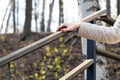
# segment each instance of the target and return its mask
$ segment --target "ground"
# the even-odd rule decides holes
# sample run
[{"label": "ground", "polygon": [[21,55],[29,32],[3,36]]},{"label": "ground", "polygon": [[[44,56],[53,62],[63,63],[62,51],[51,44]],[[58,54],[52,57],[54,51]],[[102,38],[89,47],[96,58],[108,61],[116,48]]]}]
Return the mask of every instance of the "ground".
[{"label": "ground", "polygon": [[[72,37],[71,39],[67,40],[68,39],[68,35],[61,37],[55,41],[37,50],[36,50],[29,54],[21,58],[10,63],[10,67],[11,77],[13,80],[57,80],[62,76],[81,63],[83,57],[81,53],[81,45],[80,38],[76,37]],[[19,41],[20,34],[14,34],[0,35],[0,57],[4,56],[14,51],[30,44],[52,33],[33,33],[24,41]],[[109,76],[110,80],[119,80],[120,78],[120,63],[111,59],[106,58],[108,63],[108,66],[105,68],[109,70]],[[1,68],[0,69],[0,74],[3,74],[1,75],[0,76],[0,80],[5,80],[9,77],[7,76],[6,76],[8,72],[7,65]],[[107,45],[107,49],[114,52],[118,54],[120,54],[119,44],[115,45]],[[82,80],[83,76],[84,75],[80,74],[73,80]],[[74,44],[72,43],[75,42]]]}]

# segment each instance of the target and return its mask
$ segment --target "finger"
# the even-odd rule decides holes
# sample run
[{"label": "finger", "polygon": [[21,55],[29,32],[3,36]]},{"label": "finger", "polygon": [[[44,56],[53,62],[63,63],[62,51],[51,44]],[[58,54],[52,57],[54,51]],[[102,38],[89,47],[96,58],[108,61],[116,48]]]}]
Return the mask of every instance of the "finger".
[{"label": "finger", "polygon": [[74,26],[70,26],[66,28],[64,28],[63,27],[62,32],[66,32],[75,30],[75,27]]},{"label": "finger", "polygon": [[61,25],[63,24],[59,25],[56,31],[58,31],[56,32],[60,31]]},{"label": "finger", "polygon": [[70,29],[66,28],[65,28],[60,31],[65,32],[72,31]]},{"label": "finger", "polygon": [[68,27],[65,25],[61,25],[57,28],[56,32],[57,30],[57,32],[62,30],[63,29]]},{"label": "finger", "polygon": [[57,30],[61,31],[63,29],[68,28],[66,26],[62,26]]}]

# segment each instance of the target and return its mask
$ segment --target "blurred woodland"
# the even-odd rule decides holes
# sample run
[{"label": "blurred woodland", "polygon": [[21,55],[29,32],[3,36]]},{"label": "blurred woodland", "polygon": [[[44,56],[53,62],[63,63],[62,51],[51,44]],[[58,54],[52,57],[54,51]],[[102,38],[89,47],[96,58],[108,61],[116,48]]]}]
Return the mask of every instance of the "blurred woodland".
[{"label": "blurred woodland", "polygon": [[[20,10],[20,5],[23,5],[18,2],[21,0],[6,0],[9,1],[8,4],[4,4],[7,6],[5,10],[5,13],[2,20],[0,27],[0,57],[2,57],[14,51],[24,47],[32,43],[49,35],[53,32],[52,28],[56,27],[60,24],[67,21],[65,17],[65,10],[64,6],[66,6],[64,0],[23,0],[25,4],[24,9],[24,13],[20,14],[19,12]],[[0,80],[57,80],[67,73],[82,62],[83,61],[85,57],[82,53],[81,46],[81,42],[80,37],[76,36],[76,32],[75,34],[68,34],[66,35],[61,37],[55,41],[52,42],[45,46],[34,51],[29,54],[22,57],[21,58],[11,62],[9,63],[11,64],[0,67]],[[120,80],[120,65],[118,61],[115,61],[108,58],[103,57],[108,61],[105,61],[109,64],[105,67],[108,71],[107,75],[103,75],[109,80]],[[113,25],[115,20],[111,19],[114,21],[108,22],[107,18],[113,18],[112,13],[115,13],[117,17],[120,13],[120,0],[116,0],[117,2],[115,6],[116,6],[116,13],[111,10],[111,8],[110,4],[111,4],[113,0],[106,0],[103,2],[107,4],[105,6],[107,10],[107,15],[103,16],[97,20],[101,20],[109,24],[109,25]],[[73,0],[76,4],[78,11],[78,20],[80,16],[81,17],[80,13],[82,13],[81,4],[80,2],[83,1],[83,5],[86,2],[95,1],[97,3],[97,7],[93,5],[94,6],[89,7],[88,12],[90,11],[94,12],[101,9],[101,4],[99,3],[103,0]],[[109,45],[105,46],[107,47],[106,49],[116,53],[120,55],[120,51],[119,44],[115,45]],[[83,80],[84,75],[81,73],[72,80]],[[52,22],[54,22],[53,17],[56,16],[59,18],[55,18],[57,23],[57,26],[51,26]],[[97,60],[100,66],[106,65],[101,61],[103,60]],[[23,17],[23,21],[24,23],[22,27],[21,25],[20,18],[21,18]],[[54,15],[53,16],[53,12],[56,7],[58,12]],[[12,29],[12,33],[8,33],[9,29]],[[48,14],[46,20],[46,13]],[[54,6],[58,4],[58,7]],[[25,16],[21,16],[23,15],[22,14],[25,14]],[[46,11],[46,7],[47,9],[49,11]],[[107,80],[105,79],[100,79],[103,80]]]},{"label": "blurred woodland", "polygon": [[[25,6],[25,18],[24,23],[23,27],[20,28],[21,29],[18,28],[20,24],[19,19],[20,18],[22,18],[23,17],[24,20],[24,17],[22,16],[19,14],[19,9],[20,7],[18,6],[23,5],[19,3],[19,0],[9,0],[9,2],[7,6],[6,11],[4,15],[0,29],[0,33],[1,32],[4,30],[4,33],[2,34],[7,33],[8,33],[8,30],[11,25],[12,25],[13,33],[17,33],[23,28],[23,29],[22,34],[23,32],[22,38],[24,38],[26,36],[30,35],[30,34],[32,31],[32,21],[34,21],[35,22],[34,27],[34,28],[36,31],[37,32],[51,32],[51,28],[50,27],[52,20],[52,16],[53,16],[52,14],[55,1],[56,0],[51,0],[47,1],[48,4],[46,4],[46,1],[47,0],[24,0],[26,5]],[[58,17],[59,15],[59,20],[58,24],[63,23],[64,21],[63,6],[63,0],[58,0],[59,9],[58,7],[59,14]],[[49,5],[49,7],[47,8],[49,8],[47,12],[49,12],[47,23],[45,25],[45,15],[46,5],[48,6]],[[41,13],[39,9],[40,9],[39,7],[41,7]],[[23,12],[22,14],[24,14]],[[3,29],[4,27],[5,29]]]}]

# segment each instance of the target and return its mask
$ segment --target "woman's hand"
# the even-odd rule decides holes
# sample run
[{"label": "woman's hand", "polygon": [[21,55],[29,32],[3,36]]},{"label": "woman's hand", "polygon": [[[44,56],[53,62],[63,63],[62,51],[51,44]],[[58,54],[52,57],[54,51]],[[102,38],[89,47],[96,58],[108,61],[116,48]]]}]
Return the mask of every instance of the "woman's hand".
[{"label": "woman's hand", "polygon": [[79,23],[74,24],[72,23],[64,23],[62,24],[58,27],[56,31],[58,32],[59,31],[65,32],[72,31],[78,28],[80,25]]}]

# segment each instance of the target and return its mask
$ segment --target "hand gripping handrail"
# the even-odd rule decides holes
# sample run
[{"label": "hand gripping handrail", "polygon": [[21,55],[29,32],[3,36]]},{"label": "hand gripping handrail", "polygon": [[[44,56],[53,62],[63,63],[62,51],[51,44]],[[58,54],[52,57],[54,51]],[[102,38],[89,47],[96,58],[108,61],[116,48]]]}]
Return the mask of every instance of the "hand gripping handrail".
[{"label": "hand gripping handrail", "polygon": [[[7,55],[0,58],[0,66],[2,66],[8,63],[21,57],[28,54],[33,51],[45,45],[58,38],[61,36],[65,35],[67,33],[64,33],[60,31],[61,32],[56,32],[48,36],[33,43],[27,46],[13,52]],[[90,15],[79,21],[80,23],[82,21],[87,22],[91,21],[96,18],[100,16],[105,13],[106,13],[106,10],[101,10],[99,11],[98,11]]]}]

